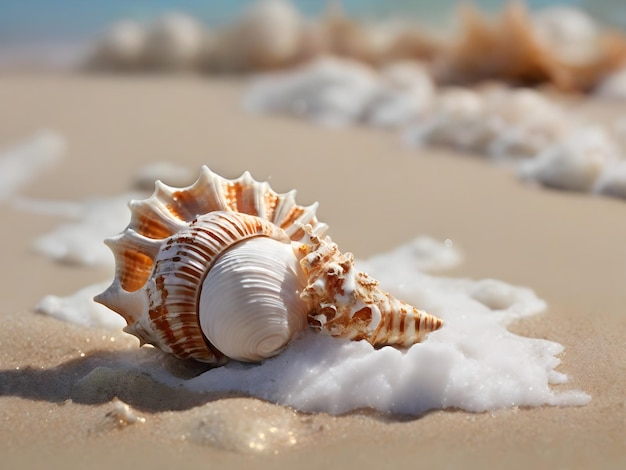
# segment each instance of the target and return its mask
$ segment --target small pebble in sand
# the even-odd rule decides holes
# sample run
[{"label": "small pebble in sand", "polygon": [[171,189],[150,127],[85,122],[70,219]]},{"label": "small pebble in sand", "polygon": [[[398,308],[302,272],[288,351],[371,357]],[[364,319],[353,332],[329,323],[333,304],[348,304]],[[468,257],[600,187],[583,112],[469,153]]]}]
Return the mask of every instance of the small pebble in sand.
[{"label": "small pebble in sand", "polygon": [[143,424],[146,422],[146,418],[137,415],[135,411],[130,406],[119,399],[115,398],[112,402],[113,407],[110,411],[106,413],[103,419],[98,426],[98,430],[105,431],[116,429],[122,429],[130,425],[137,424]]}]

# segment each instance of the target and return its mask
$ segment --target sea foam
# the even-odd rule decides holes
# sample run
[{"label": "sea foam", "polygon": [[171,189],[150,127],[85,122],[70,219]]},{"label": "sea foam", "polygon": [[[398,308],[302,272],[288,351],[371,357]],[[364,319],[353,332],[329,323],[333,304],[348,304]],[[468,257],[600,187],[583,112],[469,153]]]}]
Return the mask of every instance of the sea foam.
[{"label": "sea foam", "polygon": [[329,127],[341,127],[362,122],[379,127],[396,127],[404,124],[424,112],[430,103],[434,85],[427,71],[416,64],[401,63],[384,68],[380,74],[373,69],[359,62],[329,57],[324,57],[291,71],[264,75],[254,81],[244,100],[244,108],[253,113],[279,113],[303,117],[315,123]]},{"label": "sea foam", "polygon": [[42,172],[60,159],[65,149],[65,143],[62,136],[52,131],[41,131],[7,149],[0,152],[0,201],[8,200],[24,186]]},{"label": "sea foam", "polygon": [[612,132],[609,126],[585,122],[546,95],[531,89],[515,89],[502,86],[486,86],[482,88],[445,87],[435,88],[427,68],[414,64],[395,64],[378,71],[361,64],[337,58],[323,58],[298,68],[264,76],[254,81],[244,99],[245,109],[255,113],[280,113],[298,116],[319,124],[335,127],[359,124],[389,128],[401,128],[403,141],[409,146],[418,148],[440,146],[487,157],[495,162],[512,167],[524,181],[560,189],[601,194],[623,198],[625,193],[621,164],[612,164],[624,160],[625,144],[618,139],[621,128]]},{"label": "sea foam", "polygon": [[50,201],[21,198],[15,201],[15,207],[21,210],[55,217],[66,220],[53,230],[37,238],[34,243],[34,248],[42,254],[62,263],[88,266],[95,265],[111,265],[115,262],[110,251],[104,243],[104,239],[122,231],[127,224],[129,216],[128,201],[132,199],[143,199],[144,195],[140,193],[130,193],[112,198],[92,198],[81,202],[69,201]]},{"label": "sea foam", "polygon": [[92,327],[119,329],[125,326],[126,322],[121,316],[105,307],[93,301],[94,296],[102,292],[111,284],[108,281],[87,286],[68,296],[47,295],[38,303],[35,309],[37,313],[47,315],[60,320],[75,324]]},{"label": "sea foam", "polygon": [[[395,295],[442,318],[446,323],[441,330],[430,334],[425,341],[406,350],[384,347],[377,350],[365,341],[355,342],[333,338],[308,331],[293,340],[281,354],[260,364],[246,364],[235,362],[209,370],[191,379],[181,379],[163,368],[161,352],[155,350],[153,355],[140,355],[140,363],[134,363],[131,356],[116,366],[133,373],[139,368],[155,380],[173,388],[183,387],[197,393],[238,392],[304,411],[338,414],[368,407],[384,412],[418,415],[433,409],[455,408],[476,412],[520,406],[563,405],[583,405],[591,398],[580,391],[555,391],[550,386],[567,382],[567,377],[556,370],[563,347],[559,343],[515,335],[505,328],[510,322],[542,312],[546,306],[531,290],[495,280],[474,281],[430,276],[421,271],[425,266],[442,268],[458,262],[459,256],[447,243],[439,244],[419,238],[390,252],[356,264],[376,278]],[[39,311],[69,322],[101,327],[119,327],[117,314],[103,311],[90,299],[97,290],[106,288],[105,283],[86,288],[67,298],[47,297],[38,306]]]},{"label": "sea foam", "polygon": [[406,246],[403,264],[394,263],[370,265],[366,262],[361,265],[395,295],[439,316],[446,322],[442,329],[430,335],[425,341],[404,351],[388,347],[376,349],[364,341],[352,342],[307,332],[291,343],[282,354],[259,365],[231,363],[186,381],[164,379],[172,385],[184,386],[198,392],[237,391],[305,411],[338,414],[361,408],[371,408],[386,412],[418,415],[433,409],[456,408],[474,412],[521,406],[562,405],[584,405],[591,398],[581,391],[554,391],[550,385],[566,383],[567,377],[556,370],[563,347],[555,342],[518,336],[508,331],[505,326],[513,320],[536,314],[544,310],[545,305],[530,289],[512,286],[496,280],[477,281],[440,278],[420,273],[413,264],[414,256],[411,247]]}]

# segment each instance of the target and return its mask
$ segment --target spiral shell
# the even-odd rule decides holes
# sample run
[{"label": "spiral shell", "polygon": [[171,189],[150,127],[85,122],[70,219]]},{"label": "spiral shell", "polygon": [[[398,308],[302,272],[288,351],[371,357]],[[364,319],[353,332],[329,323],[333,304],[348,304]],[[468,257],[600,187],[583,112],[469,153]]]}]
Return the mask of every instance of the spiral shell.
[{"label": "spiral shell", "polygon": [[376,281],[354,270],[352,255],[341,253],[328,237],[321,239],[328,227],[316,218],[317,203],[307,206],[296,205],[294,191],[278,195],[267,183],[253,180],[247,172],[235,180],[224,179],[203,166],[200,177],[192,186],[176,189],[157,182],[154,194],[147,200],[130,202],[131,222],[123,233],[106,241],[115,255],[116,271],[112,285],[95,299],[123,316],[127,323],[125,331],[178,357],[219,364],[229,358],[244,361],[259,361],[279,353],[294,336],[308,325],[334,336],[368,340],[376,346],[389,345],[407,346],[421,340],[427,332],[437,330],[442,324],[440,320],[394,299],[378,289]]},{"label": "spiral shell", "polygon": [[312,309],[309,315],[309,323],[313,328],[336,337],[344,337],[353,340],[365,339],[376,347],[390,345],[407,347],[421,341],[427,333],[441,328],[443,322],[438,318],[396,299],[378,288],[378,282],[365,273],[355,270],[353,255],[349,253],[341,253],[337,245],[328,237],[322,239],[313,233],[312,227],[308,226],[305,229],[310,238],[308,243],[301,246],[301,250],[306,254],[300,263],[308,278],[308,284],[301,297],[308,299]]}]

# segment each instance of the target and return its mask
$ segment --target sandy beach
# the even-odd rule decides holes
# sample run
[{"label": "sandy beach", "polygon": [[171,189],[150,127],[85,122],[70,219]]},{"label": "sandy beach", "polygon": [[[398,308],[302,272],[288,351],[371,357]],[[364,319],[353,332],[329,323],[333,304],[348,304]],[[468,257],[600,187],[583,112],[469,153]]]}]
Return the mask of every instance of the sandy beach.
[{"label": "sandy beach", "polygon": [[[36,305],[46,294],[69,295],[88,284],[110,279],[110,268],[61,265],[33,251],[33,240],[59,224],[55,218],[24,212],[7,203],[0,203],[3,273],[0,293],[0,449],[4,468],[110,468],[237,467],[254,463],[258,468],[382,467],[483,468],[488,465],[510,468],[622,468],[626,465],[626,317],[624,313],[626,269],[626,201],[525,186],[510,172],[479,158],[437,149],[406,149],[394,133],[356,127],[335,131],[288,118],[247,115],[240,107],[246,81],[184,76],[157,77],[7,74],[0,77],[0,147],[5,148],[39,130],[52,128],[66,139],[68,147],[63,159],[19,192],[28,198],[74,201],[96,196],[111,197],[131,190],[135,173],[150,162],[169,161],[198,172],[202,164],[231,179],[246,170],[281,193],[295,187],[303,203],[319,202],[318,217],[328,223],[333,240],[360,259],[387,251],[421,234],[454,241],[465,257],[461,265],[444,275],[477,279],[492,278],[533,289],[548,305],[548,311],[510,326],[516,334],[555,341],[566,347],[558,370],[570,377],[563,389],[579,389],[591,395],[591,403],[580,407],[511,408],[488,413],[440,410],[419,417],[390,415],[364,410],[337,416],[301,413],[256,399],[237,396],[205,396],[169,389],[138,373],[130,380],[116,373],[116,361],[137,350],[138,342],[124,333],[77,326],[33,313]],[[623,113],[623,104],[570,99],[566,105],[575,112],[610,120]],[[107,376],[86,395],[79,382],[99,366]],[[116,395],[146,422],[120,423]],[[202,427],[211,419],[221,422],[223,440],[202,439]],[[257,435],[262,427],[279,429],[255,449],[240,437]],[[195,373],[193,364],[163,363],[181,377]]]}]

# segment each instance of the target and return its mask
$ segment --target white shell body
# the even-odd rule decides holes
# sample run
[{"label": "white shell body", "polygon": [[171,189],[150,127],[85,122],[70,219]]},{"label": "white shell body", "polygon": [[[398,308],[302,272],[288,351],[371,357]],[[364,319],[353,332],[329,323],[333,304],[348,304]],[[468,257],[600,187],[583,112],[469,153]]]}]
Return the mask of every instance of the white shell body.
[{"label": "white shell body", "polygon": [[221,363],[229,358],[244,361],[259,361],[278,354],[293,337],[308,325],[333,336],[367,340],[375,346],[407,346],[421,340],[426,334],[443,326],[440,320],[399,301],[378,289],[377,282],[354,269],[352,254],[342,254],[329,238],[320,238],[328,227],[315,217],[316,204],[306,207],[295,204],[294,191],[283,194],[275,193],[267,183],[254,181],[247,172],[235,180],[224,179],[204,167],[200,177],[192,186],[176,189],[157,182],[155,193],[146,201],[131,201],[132,221],[123,233],[106,241],[116,257],[116,276],[111,286],[95,299],[124,316],[128,325],[124,330],[180,358],[190,358],[209,363]]},{"label": "white shell body", "polygon": [[296,333],[307,327],[308,304],[299,297],[307,282],[290,243],[284,243],[265,237],[258,237],[236,245],[224,253],[215,263],[204,280],[199,303],[199,316],[201,327],[207,338],[216,348],[230,358],[242,361],[257,361],[273,356],[285,346]]}]

